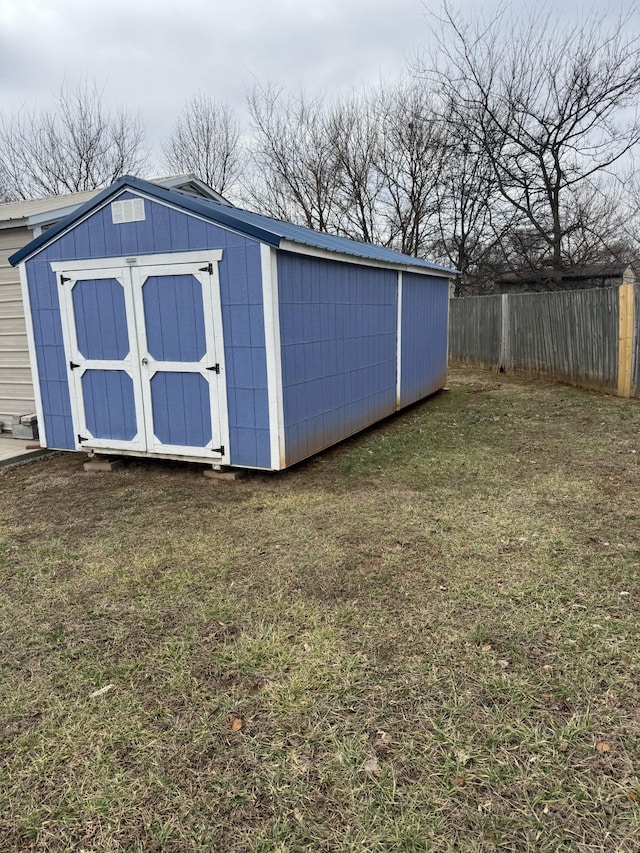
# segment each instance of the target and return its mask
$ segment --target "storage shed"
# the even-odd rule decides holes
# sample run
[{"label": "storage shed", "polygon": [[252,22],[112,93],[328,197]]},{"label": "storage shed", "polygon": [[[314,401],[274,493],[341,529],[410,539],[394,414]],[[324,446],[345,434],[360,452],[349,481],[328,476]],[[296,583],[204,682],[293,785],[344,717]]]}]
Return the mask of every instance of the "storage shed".
[{"label": "storage shed", "polygon": [[9,258],[20,270],[42,445],[50,448],[203,461],[219,466],[279,470],[302,460],[441,388],[446,380],[449,269],[379,247],[321,233],[125,176]]},{"label": "storage shed", "polygon": [[[9,264],[8,258],[28,242],[77,209],[83,204],[98,195],[99,189],[41,198],[0,203],[0,430],[10,431],[23,415],[35,413],[34,393],[30,367],[23,305],[18,274]],[[230,205],[221,195],[193,175],[189,174],[152,179],[154,183]]]}]

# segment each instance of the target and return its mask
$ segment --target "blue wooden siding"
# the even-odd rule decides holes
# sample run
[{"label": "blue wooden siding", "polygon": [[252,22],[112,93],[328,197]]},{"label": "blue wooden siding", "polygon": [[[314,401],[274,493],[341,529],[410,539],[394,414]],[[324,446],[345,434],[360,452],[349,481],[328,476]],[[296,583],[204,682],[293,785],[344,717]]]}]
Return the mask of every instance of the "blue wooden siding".
[{"label": "blue wooden siding", "polygon": [[124,371],[91,369],[84,372],[81,380],[85,405],[86,423],[93,436],[102,439],[132,440],[138,431],[135,409],[133,385],[132,378]]},{"label": "blue wooden siding", "polygon": [[[144,221],[113,225],[108,205],[78,224],[26,263],[33,320],[36,351],[48,447],[63,449],[74,448],[74,442],[58,294],[59,285],[50,267],[50,261],[91,259],[218,248],[223,248],[223,258],[219,265],[230,434],[231,463],[239,466],[270,467],[270,451],[260,255],[258,242],[163,205],[145,199],[146,217]],[[129,192],[119,198],[134,197]]]},{"label": "blue wooden siding", "polygon": [[360,430],[393,412],[395,407],[397,312],[397,272],[324,260],[278,251],[278,276],[286,465],[292,464]]},{"label": "blue wooden siding", "polygon": [[433,393],[445,385],[447,362],[447,325],[449,292],[447,279],[404,272],[402,290],[400,406],[405,406]]},{"label": "blue wooden siding", "polygon": [[206,354],[206,344],[203,300],[200,282],[191,275],[166,275],[148,277],[142,287],[144,311],[144,319],[148,351],[153,358],[160,361],[173,361],[198,362]]},{"label": "blue wooden siding", "polygon": [[124,289],[121,283],[114,279],[78,281],[73,289],[73,303],[78,347],[81,354],[88,359],[121,360],[127,357],[130,348],[127,328]]},{"label": "blue wooden siding", "polygon": [[209,382],[199,373],[157,371],[150,381],[154,432],[163,444],[193,447],[203,447],[212,439]]}]

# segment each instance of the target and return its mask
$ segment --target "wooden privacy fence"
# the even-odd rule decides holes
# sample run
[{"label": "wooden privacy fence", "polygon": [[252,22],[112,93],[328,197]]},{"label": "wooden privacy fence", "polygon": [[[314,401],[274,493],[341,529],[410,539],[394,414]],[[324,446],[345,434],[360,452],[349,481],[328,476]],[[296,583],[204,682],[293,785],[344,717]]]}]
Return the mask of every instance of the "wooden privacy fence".
[{"label": "wooden privacy fence", "polygon": [[640,397],[640,288],[636,285],[625,284],[621,286],[583,290],[457,298],[450,299],[449,356],[451,363],[481,366],[506,372],[515,371],[548,377],[625,396]]}]

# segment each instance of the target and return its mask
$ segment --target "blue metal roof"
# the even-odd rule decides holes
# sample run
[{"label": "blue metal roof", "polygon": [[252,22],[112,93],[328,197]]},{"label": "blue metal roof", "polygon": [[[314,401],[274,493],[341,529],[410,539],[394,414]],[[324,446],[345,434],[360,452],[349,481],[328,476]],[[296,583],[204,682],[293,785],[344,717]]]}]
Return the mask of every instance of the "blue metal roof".
[{"label": "blue metal roof", "polygon": [[109,187],[8,258],[13,267],[40,249],[114,195],[130,189],[196,214],[215,223],[276,247],[284,240],[310,248],[401,266],[412,266],[450,275],[457,274],[455,270],[379,246],[332,235],[268,217],[257,213],[223,205],[210,200],[202,199],[130,176],[124,176]]}]

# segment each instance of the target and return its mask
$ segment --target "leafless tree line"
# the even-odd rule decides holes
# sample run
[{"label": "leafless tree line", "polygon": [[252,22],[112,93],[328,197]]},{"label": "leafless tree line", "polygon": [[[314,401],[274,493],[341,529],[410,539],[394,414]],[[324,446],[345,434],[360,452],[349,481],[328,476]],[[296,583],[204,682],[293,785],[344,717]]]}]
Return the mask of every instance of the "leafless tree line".
[{"label": "leafless tree line", "polygon": [[269,214],[299,220],[307,226],[360,240],[388,245],[412,255],[424,254],[430,247],[431,220],[437,212],[437,183],[443,168],[443,131],[436,119],[426,87],[409,83],[391,88],[382,88],[341,101],[285,95],[276,88],[255,88],[248,99],[254,133],[251,146],[252,168],[248,169],[241,190],[248,201]]},{"label": "leafless tree line", "polygon": [[[640,244],[637,176],[631,159],[640,139],[640,40],[630,14],[616,19],[590,14],[574,27],[560,28],[548,7],[519,22],[505,6],[490,21],[468,20],[445,4],[438,18],[431,21],[434,38],[428,58],[414,63],[400,83],[379,86],[341,99],[288,94],[275,85],[256,86],[248,96],[249,128],[244,131],[233,111],[204,92],[188,100],[163,145],[163,169],[194,174],[238,203],[316,229],[389,246],[409,254],[428,257],[461,270],[462,282],[490,280],[501,269],[533,270],[553,288],[566,266],[629,258]],[[15,199],[105,186],[121,173],[141,173],[149,166],[140,119],[127,113],[106,111],[100,91],[86,85],[71,93],[62,91],[56,111],[23,112],[0,121],[0,195]]]},{"label": "leafless tree line", "polygon": [[59,93],[55,108],[47,110],[24,109],[9,116],[0,116],[0,190],[8,200],[78,192],[108,185],[125,172],[136,172],[145,166],[146,154],[143,149],[144,133],[140,119],[122,110],[113,112],[105,106],[102,93],[95,84],[82,83],[75,89],[65,88]]},{"label": "leafless tree line", "polygon": [[510,18],[510,10],[504,7],[490,23],[468,22],[445,4],[440,21],[437,64],[422,67],[423,75],[447,98],[452,131],[456,128],[487,157],[497,209],[515,218],[496,245],[509,263],[544,271],[552,287],[566,265],[594,261],[624,251],[619,243],[632,210],[624,210],[622,178],[640,139],[638,96],[640,92],[640,38],[633,30],[634,19],[630,12],[613,19],[592,12],[577,25],[561,28],[551,6],[543,6],[523,21]]}]

